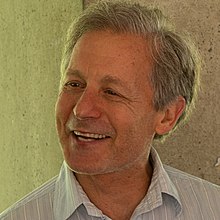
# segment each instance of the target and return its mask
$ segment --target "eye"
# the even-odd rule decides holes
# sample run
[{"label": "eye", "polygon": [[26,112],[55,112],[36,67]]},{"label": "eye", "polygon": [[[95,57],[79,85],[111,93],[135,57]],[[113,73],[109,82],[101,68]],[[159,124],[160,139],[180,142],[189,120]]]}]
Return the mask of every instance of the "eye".
[{"label": "eye", "polygon": [[65,84],[65,86],[78,87],[80,87],[80,83],[78,82],[69,82]]},{"label": "eye", "polygon": [[110,89],[106,89],[108,90],[105,90],[105,93],[112,96],[118,96],[118,93],[117,93]]},{"label": "eye", "polygon": [[66,83],[65,82],[64,87],[65,89],[70,90],[76,88],[83,88],[86,86],[84,84],[79,81],[70,81]]}]

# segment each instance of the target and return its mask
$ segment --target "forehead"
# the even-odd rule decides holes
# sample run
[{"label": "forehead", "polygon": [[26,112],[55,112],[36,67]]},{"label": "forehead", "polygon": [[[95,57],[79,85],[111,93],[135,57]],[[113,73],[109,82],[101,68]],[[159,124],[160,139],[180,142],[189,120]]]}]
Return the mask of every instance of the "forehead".
[{"label": "forehead", "polygon": [[77,42],[73,50],[73,53],[79,52],[80,49],[86,50],[84,52],[96,54],[100,54],[104,55],[103,52],[110,57],[114,58],[123,57],[129,58],[128,57],[135,59],[136,58],[143,59],[146,61],[150,61],[151,59],[149,47],[147,40],[143,39],[143,37],[132,34],[126,34],[114,33],[110,31],[94,31],[83,34],[82,36]]},{"label": "forehead", "polygon": [[[115,45],[121,49],[131,48],[134,49],[138,49],[139,47],[144,48],[142,47],[147,45],[144,39],[140,36],[132,34],[126,33],[116,33],[109,30],[104,30],[102,31],[91,31],[84,34],[82,36],[77,42],[76,45],[83,42],[83,44],[87,46],[95,46],[102,47],[103,45],[109,49],[110,48],[114,48]],[[94,43],[91,45],[90,42]]]},{"label": "forehead", "polygon": [[83,73],[90,73],[99,72],[103,74],[108,73],[114,74],[118,76],[129,77],[141,77],[141,75],[146,78],[146,74],[150,73],[152,68],[152,60],[150,54],[148,45],[146,40],[139,36],[128,34],[121,34],[113,33],[109,31],[93,31],[85,34],[79,39],[74,48],[72,54],[70,62],[68,68],[74,70],[76,69]]}]

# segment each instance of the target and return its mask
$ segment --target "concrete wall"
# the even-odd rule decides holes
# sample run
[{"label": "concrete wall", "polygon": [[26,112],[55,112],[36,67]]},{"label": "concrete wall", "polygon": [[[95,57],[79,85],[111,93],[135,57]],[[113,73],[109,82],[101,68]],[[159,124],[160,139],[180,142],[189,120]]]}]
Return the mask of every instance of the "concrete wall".
[{"label": "concrete wall", "polygon": [[201,77],[201,91],[198,98],[197,107],[188,123],[171,136],[163,145],[158,145],[158,149],[165,163],[169,164],[182,170],[217,184],[220,184],[220,166],[216,167],[215,166],[218,157],[220,157],[220,149],[219,145],[220,141],[220,103],[219,99],[220,89],[220,76],[219,72],[220,68],[220,9],[219,0],[189,0],[181,1],[175,0],[169,1],[162,1],[158,0],[158,2],[164,10],[166,14],[170,16],[175,23],[178,30],[185,30],[191,33],[192,37],[197,44],[204,62]]},{"label": "concrete wall", "polygon": [[[182,31],[183,30],[188,31],[198,46],[204,62],[202,73],[202,80],[201,84],[202,90],[199,96],[196,109],[192,115],[191,120],[184,126],[178,130],[163,143],[155,143],[154,145],[160,153],[163,162],[177,168],[210,181],[217,184],[220,184],[220,166],[216,167],[215,166],[218,157],[220,157],[220,103],[219,99],[220,89],[220,31],[220,7],[219,0],[187,0],[183,1],[175,0],[156,0],[152,1],[148,0],[139,0],[139,2],[148,4],[154,2],[156,6],[159,6],[163,11],[173,22],[178,30]],[[91,2],[96,0],[85,0],[84,2],[86,7]]]},{"label": "concrete wall", "polygon": [[64,36],[71,20],[75,16],[82,10],[82,0],[50,0],[46,1],[42,0],[37,0],[33,1],[27,0],[1,0],[0,15],[0,153],[0,212],[20,198],[58,173],[62,159],[56,135],[54,123],[54,105],[56,98],[59,79],[59,67],[62,47],[63,45],[62,36]]}]

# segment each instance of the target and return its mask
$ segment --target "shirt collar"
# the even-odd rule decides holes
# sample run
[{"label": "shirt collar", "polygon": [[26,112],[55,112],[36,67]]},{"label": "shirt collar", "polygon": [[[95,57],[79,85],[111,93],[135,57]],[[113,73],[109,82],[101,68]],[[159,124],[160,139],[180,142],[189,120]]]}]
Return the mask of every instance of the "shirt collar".
[{"label": "shirt collar", "polygon": [[173,202],[175,208],[176,216],[180,215],[180,214],[182,210],[182,206],[179,194],[175,186],[168,175],[162,163],[158,154],[154,148],[152,146],[151,150],[150,157],[153,168],[153,175],[152,177],[150,186],[148,190],[147,194],[137,208],[139,213],[142,212],[142,213],[150,211],[162,205],[164,196],[166,196],[170,197],[170,201]]},{"label": "shirt collar", "polygon": [[[64,220],[68,219],[77,208],[82,204],[83,204],[83,196],[81,195],[85,194],[81,186],[80,186],[73,173],[69,168],[65,161],[64,161],[62,166],[61,169],[60,173],[56,182],[54,196],[54,201],[53,206],[54,216],[56,220]],[[84,195],[84,199],[87,199],[86,195],[85,197]]]}]

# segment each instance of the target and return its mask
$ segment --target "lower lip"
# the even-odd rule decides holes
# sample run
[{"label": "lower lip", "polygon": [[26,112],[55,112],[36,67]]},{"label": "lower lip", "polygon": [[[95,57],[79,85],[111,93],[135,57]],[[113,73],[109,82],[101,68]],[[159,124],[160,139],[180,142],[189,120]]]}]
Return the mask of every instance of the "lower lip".
[{"label": "lower lip", "polygon": [[[88,138],[76,137],[77,140],[78,138],[78,140],[83,142],[87,142],[100,141],[95,139],[90,138],[92,139]],[[100,140],[102,140],[101,138]]]}]

